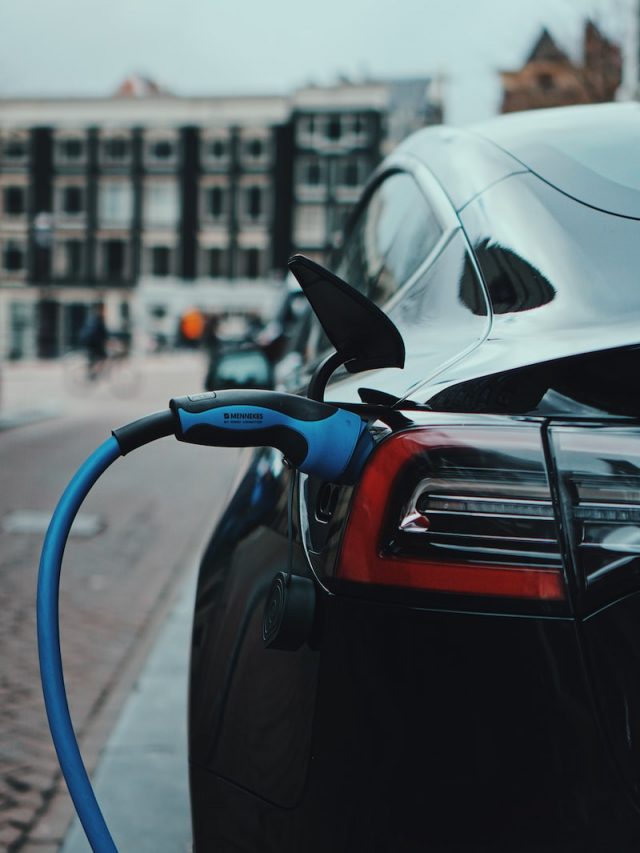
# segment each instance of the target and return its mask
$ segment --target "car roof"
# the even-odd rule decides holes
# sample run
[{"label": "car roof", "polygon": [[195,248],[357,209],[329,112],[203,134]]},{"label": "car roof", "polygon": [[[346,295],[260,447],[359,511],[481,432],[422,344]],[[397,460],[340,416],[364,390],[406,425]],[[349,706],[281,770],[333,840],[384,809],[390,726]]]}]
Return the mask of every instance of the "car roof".
[{"label": "car roof", "polygon": [[640,103],[616,103],[530,111],[502,116],[462,129],[441,127],[419,131],[398,149],[420,160],[431,169],[444,187],[457,210],[493,183],[517,172],[528,171],[580,202],[617,215],[640,219]]}]

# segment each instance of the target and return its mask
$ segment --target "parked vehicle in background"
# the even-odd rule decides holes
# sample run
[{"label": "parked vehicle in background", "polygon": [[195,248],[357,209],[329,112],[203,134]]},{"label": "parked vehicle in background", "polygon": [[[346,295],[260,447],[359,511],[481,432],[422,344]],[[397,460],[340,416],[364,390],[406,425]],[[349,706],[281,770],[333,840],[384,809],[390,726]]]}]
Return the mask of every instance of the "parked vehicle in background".
[{"label": "parked vehicle in background", "polygon": [[274,385],[273,368],[262,349],[248,341],[221,344],[215,358],[210,360],[205,383],[205,389],[209,391],[238,388],[265,389],[272,389]]},{"label": "parked vehicle in background", "polygon": [[[640,352],[640,163],[640,107],[634,104],[574,108],[509,116],[467,130],[438,127],[410,136],[377,170],[350,222],[341,256],[332,269],[383,309],[403,334],[406,368],[335,373],[324,399],[377,406],[376,447],[355,487],[332,484],[289,472],[278,453],[266,448],[246,457],[241,479],[201,561],[194,621],[190,705],[190,768],[195,849],[252,853],[352,853],[637,851],[640,847],[640,403],[636,382]],[[287,567],[314,582],[317,608],[306,642],[296,652],[266,649],[261,636],[262,609],[273,575]],[[304,372],[308,381],[329,343],[317,322],[306,334]],[[293,544],[289,545],[289,486],[293,477]]]},{"label": "parked vehicle in background", "polygon": [[205,346],[208,351],[208,364],[205,385],[206,390],[237,388],[273,388],[285,378],[290,384],[302,365],[304,348],[304,335],[308,332],[310,316],[309,306],[295,281],[290,277],[283,295],[276,307],[273,317],[260,329],[240,338],[232,339],[222,339],[214,335],[215,346],[211,346],[212,335],[205,336]]},{"label": "parked vehicle in background", "polygon": [[307,301],[291,276],[286,279],[286,289],[274,313],[273,319],[269,320],[256,336],[256,342],[262,349],[270,362],[274,366],[293,349],[299,348],[301,331],[308,327],[309,311]]}]

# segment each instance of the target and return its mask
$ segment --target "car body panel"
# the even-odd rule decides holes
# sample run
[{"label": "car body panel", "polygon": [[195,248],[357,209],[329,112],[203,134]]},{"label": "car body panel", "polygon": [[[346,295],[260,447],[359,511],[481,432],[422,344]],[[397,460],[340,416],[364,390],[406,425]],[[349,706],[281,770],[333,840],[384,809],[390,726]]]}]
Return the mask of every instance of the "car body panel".
[{"label": "car body panel", "polygon": [[593,106],[586,105],[569,109],[552,109],[513,114],[474,127],[474,132],[505,150],[535,174],[567,195],[595,208],[622,216],[640,218],[640,157],[637,146],[638,129],[640,124],[640,106],[633,102]]},{"label": "car body panel", "polygon": [[[273,806],[258,792],[197,765],[196,849],[245,850],[312,851],[443,851],[634,850],[640,838],[632,810],[603,748],[591,704],[574,623],[570,620],[502,617],[427,610],[367,601],[345,595],[325,599],[312,742],[289,743],[290,760],[302,751],[308,770],[301,798],[294,809]],[[271,672],[280,666],[279,658],[295,659],[310,652],[280,653],[262,649],[260,665]],[[279,704],[282,684],[276,680],[260,697],[261,704]],[[287,722],[294,730],[309,709],[290,707]],[[264,741],[277,740],[277,731],[263,730]],[[287,688],[291,693],[299,682],[294,678]],[[256,754],[258,763],[266,742]],[[584,847],[587,836],[594,847]]]},{"label": "car body panel", "polygon": [[[317,654],[308,649],[297,655],[274,655],[265,669],[262,662],[265,649],[260,632],[264,602],[275,573],[288,567],[287,532],[288,473],[278,453],[266,448],[260,451],[245,475],[218,526],[203,559],[203,566],[211,567],[201,573],[195,607],[191,665],[190,707],[191,711],[190,754],[199,756],[198,763],[233,783],[248,788],[279,806],[292,807],[298,801],[306,773],[307,752],[303,746],[310,740]],[[302,548],[294,552],[294,569],[300,573],[309,572]]]},{"label": "car body panel", "polygon": [[636,801],[640,802],[640,686],[640,650],[638,642],[638,625],[640,621],[640,594],[634,593],[605,607],[585,620],[583,627],[583,635],[588,657],[590,671],[599,707],[601,721],[615,761]]},{"label": "car body panel", "polygon": [[387,161],[393,165],[401,157],[411,158],[415,167],[428,169],[443,189],[452,208],[458,211],[487,188],[513,174],[526,172],[527,168],[515,158],[492,142],[470,133],[466,130],[447,127],[437,127],[419,131],[400,144]]}]

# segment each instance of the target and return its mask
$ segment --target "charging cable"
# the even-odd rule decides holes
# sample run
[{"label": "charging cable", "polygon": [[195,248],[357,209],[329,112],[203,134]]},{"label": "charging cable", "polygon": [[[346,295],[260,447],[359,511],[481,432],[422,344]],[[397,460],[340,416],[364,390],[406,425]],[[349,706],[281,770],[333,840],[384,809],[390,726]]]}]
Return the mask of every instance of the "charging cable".
[{"label": "charging cable", "polygon": [[44,541],[39,568],[37,599],[37,626],[41,679],[49,725],[61,768],[75,807],[92,849],[96,853],[118,853],[102,814],[83,763],[71,720],[65,688],[59,636],[59,589],[62,561],[67,540],[75,517],[86,496],[99,478],[119,457],[160,438],[174,434],[180,441],[213,446],[272,446],[282,451],[291,465],[306,473],[337,483],[354,483],[374,443],[363,419],[354,412],[293,395],[266,391],[221,391],[171,399],[169,411],[152,414],[113,431],[112,436],[93,452],[78,470],[64,492],[54,512]]}]

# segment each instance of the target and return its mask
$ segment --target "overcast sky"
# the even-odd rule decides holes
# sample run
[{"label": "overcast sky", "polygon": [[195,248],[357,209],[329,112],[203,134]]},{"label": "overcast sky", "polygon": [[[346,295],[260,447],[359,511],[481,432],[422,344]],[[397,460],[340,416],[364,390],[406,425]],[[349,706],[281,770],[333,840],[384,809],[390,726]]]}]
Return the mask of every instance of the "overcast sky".
[{"label": "overcast sky", "polygon": [[638,0],[374,0],[318,0],[314,3],[290,0],[93,0],[0,0],[0,95],[109,95],[123,78],[133,71],[145,73],[178,94],[270,92],[282,93],[309,82],[327,83],[341,73],[355,78],[445,73],[448,81],[446,93],[447,121],[460,124],[495,113],[499,92],[496,70],[519,67],[544,24],[568,52],[578,55],[582,20],[589,14],[616,40],[628,40],[632,9]]}]

